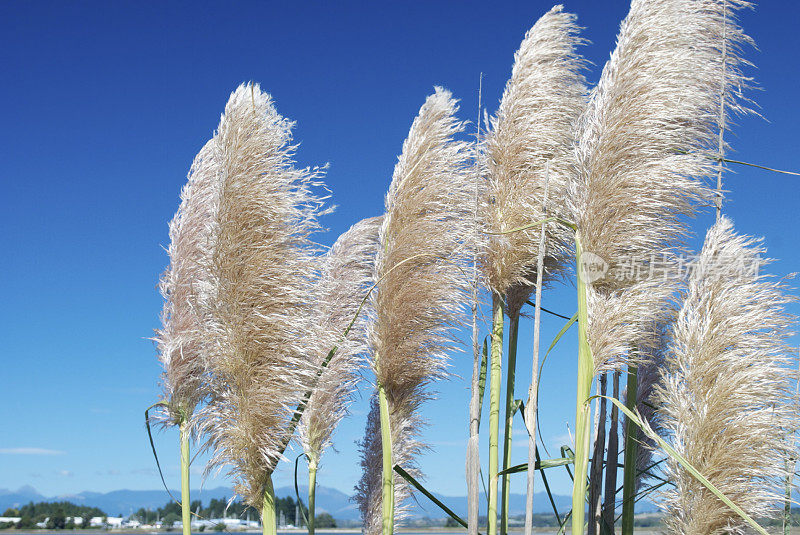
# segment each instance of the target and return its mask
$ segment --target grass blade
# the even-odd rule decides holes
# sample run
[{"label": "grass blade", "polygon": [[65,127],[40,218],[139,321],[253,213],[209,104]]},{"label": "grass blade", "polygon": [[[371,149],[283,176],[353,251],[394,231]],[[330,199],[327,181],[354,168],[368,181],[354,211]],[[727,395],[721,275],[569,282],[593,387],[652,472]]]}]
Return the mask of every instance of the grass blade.
[{"label": "grass blade", "polygon": [[[574,463],[574,458],[570,457],[565,457],[561,458],[549,459],[541,460],[537,460],[535,464],[535,470],[542,470]],[[521,473],[522,472],[527,472],[528,468],[528,463],[523,463],[508,468],[498,473],[498,475]]]},{"label": "grass blade", "polygon": [[436,505],[444,512],[454,520],[464,527],[468,527],[467,522],[465,521],[438,499],[431,493],[420,483],[412,476],[401,467],[399,465],[395,465],[393,470],[407,481]]}]

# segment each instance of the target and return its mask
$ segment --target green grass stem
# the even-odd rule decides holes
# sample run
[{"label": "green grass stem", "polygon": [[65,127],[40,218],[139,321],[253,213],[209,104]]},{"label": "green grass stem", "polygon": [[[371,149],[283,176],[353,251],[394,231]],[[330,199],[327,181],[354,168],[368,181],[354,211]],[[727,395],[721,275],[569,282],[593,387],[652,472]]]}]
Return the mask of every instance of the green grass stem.
[{"label": "green grass stem", "polygon": [[572,518],[571,531],[572,535],[583,535],[586,500],[591,417],[591,408],[588,402],[591,392],[591,388],[594,375],[594,365],[587,334],[588,318],[586,285],[580,272],[582,256],[582,248],[579,236],[576,233],[575,240],[576,252],[578,317],[579,341],[576,407],[575,469],[572,498]]},{"label": "green grass stem", "polygon": [[504,304],[501,296],[494,294],[492,303],[493,317],[491,352],[490,379],[489,444],[489,490],[487,528],[488,535],[497,535],[498,474],[499,470],[498,444],[499,426],[499,414],[502,376],[502,360],[504,313]]},{"label": "green grass stem", "polygon": [[264,492],[261,517],[262,515],[262,535],[276,535],[277,533],[276,511],[274,491],[271,475],[269,475],[266,480],[264,487]]},{"label": "green grass stem", "polygon": [[308,486],[308,503],[307,507],[308,511],[307,520],[308,535],[314,535],[315,531],[315,501],[316,481],[316,477],[318,466],[317,458],[309,457],[308,466],[308,475],[309,479]]},{"label": "green grass stem", "polygon": [[181,501],[182,527],[183,535],[191,535],[190,483],[189,479],[190,457],[190,436],[187,418],[182,417],[179,425],[180,439],[181,469]]},{"label": "green grass stem", "polygon": [[749,526],[762,535],[769,535],[769,533],[762,527],[740,507],[731,500],[714,485],[702,474],[684,457],[668,443],[645,424],[641,420],[634,411],[632,411],[617,399],[606,396],[620,411],[624,413],[627,419],[631,421],[636,425],[651,439],[658,444],[667,455],[676,461],[698,481],[721,501],[744,520]]},{"label": "green grass stem", "polygon": [[379,382],[378,387],[379,406],[380,411],[382,454],[383,458],[382,473],[382,535],[392,535],[394,524],[394,490],[392,448],[391,425],[390,427],[388,400],[386,394],[385,388]]},{"label": "green grass stem", "polygon": [[[515,313],[510,319],[509,334],[509,343],[507,369],[506,394],[503,452],[502,471],[507,470],[510,466],[510,459],[513,435],[513,422],[515,410],[514,388],[518,333],[519,327],[519,314]],[[508,473],[501,473],[501,485],[502,489],[501,500],[500,535],[507,535],[510,493],[510,478]]]}]

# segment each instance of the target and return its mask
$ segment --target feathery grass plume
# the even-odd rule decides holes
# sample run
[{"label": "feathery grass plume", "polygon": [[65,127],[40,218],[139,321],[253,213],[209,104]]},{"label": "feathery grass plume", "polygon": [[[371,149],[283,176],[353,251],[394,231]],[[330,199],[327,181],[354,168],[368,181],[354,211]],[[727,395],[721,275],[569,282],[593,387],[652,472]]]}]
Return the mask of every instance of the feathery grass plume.
[{"label": "feathery grass plume", "polygon": [[[219,209],[212,224],[213,252],[208,268],[211,273],[211,297],[205,320],[211,346],[209,365],[213,378],[213,397],[206,408],[197,415],[213,454],[208,467],[226,468],[235,481],[235,491],[257,509],[270,500],[271,475],[281,457],[293,409],[309,386],[314,374],[307,357],[306,343],[311,317],[309,308],[315,301],[313,281],[317,275],[317,248],[309,238],[317,229],[322,200],[313,193],[321,172],[317,169],[299,169],[294,166],[291,130],[294,124],[277,113],[270,96],[260,90],[259,84],[243,84],[232,93],[220,122],[214,154],[217,165]],[[274,528],[274,518],[264,518],[265,532]]]},{"label": "feathery grass plume", "polygon": [[[619,31],[616,48],[604,68],[580,122],[577,152],[578,172],[568,186],[567,201],[576,232],[579,279],[579,332],[580,346],[576,425],[576,461],[573,497],[573,534],[578,534],[583,522],[585,451],[588,447],[588,410],[584,402],[589,396],[593,375],[636,362],[636,344],[645,337],[648,326],[659,322],[670,290],[648,272],[660,262],[670,268],[675,251],[688,231],[684,220],[714,196],[704,181],[714,175],[719,138],[721,86],[742,87],[749,81],[741,75],[739,52],[748,39],[737,27],[734,12],[750,4],[741,0],[633,0]],[[729,99],[728,112],[744,111],[743,101],[732,90],[723,97]],[[726,47],[725,69],[721,47]]]},{"label": "feathery grass plume", "polygon": [[[359,450],[361,457],[362,476],[356,486],[354,499],[358,505],[363,523],[361,532],[365,535],[378,535],[382,533],[382,438],[378,396],[373,395],[371,402],[363,441],[359,441]],[[416,438],[425,424],[424,420],[412,411],[394,411],[390,413],[390,424],[392,431],[393,464],[402,466],[415,480],[423,477],[415,458],[427,448]],[[395,481],[394,489],[395,505],[395,521],[399,522],[406,518],[410,507],[409,499],[412,495],[412,489],[405,479],[397,477]]]},{"label": "feathery grass plume", "polygon": [[163,328],[156,333],[159,356],[164,368],[163,383],[163,396],[166,403],[164,412],[159,415],[164,426],[179,426],[181,454],[181,497],[184,534],[188,534],[190,525],[189,466],[189,455],[192,415],[197,405],[208,393],[206,381],[206,346],[203,321],[200,311],[203,290],[207,287],[209,276],[207,266],[211,251],[210,225],[218,207],[216,195],[216,166],[214,158],[215,139],[211,139],[201,150],[195,158],[190,170],[187,183],[181,191],[181,204],[169,227],[170,243],[168,251],[170,263],[160,281],[160,289],[165,301],[161,317]]},{"label": "feathery grass plume", "polygon": [[[741,0],[634,0],[619,33],[616,46],[590,98],[589,110],[582,116],[578,157],[580,173],[570,184],[567,199],[584,250],[608,262],[608,272],[589,286],[589,338],[597,371],[620,365],[613,357],[630,353],[630,344],[642,338],[640,322],[625,321],[637,312],[660,308],[648,297],[657,284],[617,299],[614,291],[636,282],[636,270],[649,271],[652,258],[669,262],[673,248],[681,243],[686,233],[685,216],[694,215],[699,204],[711,201],[713,194],[703,181],[715,175],[719,121],[720,83],[724,73],[726,87],[740,89],[749,85],[740,68],[745,62],[740,56],[742,45],[750,41],[736,24],[735,11],[751,4]],[[747,111],[738,90],[725,92],[727,114]],[[721,48],[725,45],[727,52],[723,70]],[[645,324],[651,323],[649,314],[644,314]],[[661,302],[663,295],[653,295]]]},{"label": "feathery grass plume", "polygon": [[[581,72],[586,63],[575,51],[582,42],[575,15],[563,12],[559,4],[543,15],[527,33],[515,55],[514,65],[496,114],[491,120],[485,142],[485,153],[488,176],[488,189],[482,211],[484,230],[493,233],[500,233],[524,226],[549,216],[564,216],[563,202],[568,180],[575,167],[574,124],[585,106],[585,81]],[[483,262],[483,269],[490,288],[500,296],[508,295],[508,315],[515,315],[533,290],[539,245],[539,227],[534,227],[507,234],[489,234],[486,240]],[[547,225],[544,271],[545,281],[559,276],[572,254],[572,235],[562,225]],[[545,167],[549,164],[549,201],[543,206]]]},{"label": "feathery grass plume", "polygon": [[[466,166],[469,158],[469,144],[453,139],[464,130],[464,124],[456,119],[457,102],[448,91],[437,87],[434,94],[428,97],[413,123],[396,166],[385,202],[386,210],[379,234],[379,246],[375,266],[375,278],[379,287],[370,295],[374,319],[368,328],[372,362],[378,389],[383,439],[392,439],[391,450],[386,443],[383,471],[385,491],[390,499],[392,495],[388,488],[395,479],[388,453],[397,461],[408,457],[408,451],[417,451],[419,428],[416,412],[420,404],[429,397],[427,387],[431,382],[444,376],[448,352],[455,346],[454,329],[461,325],[470,286],[469,273],[474,195],[474,184]],[[390,501],[386,500],[382,531],[391,533],[394,524]],[[402,492],[396,496],[396,503],[402,503]],[[398,486],[404,486],[403,479],[397,478]],[[365,525],[370,525],[371,519],[364,519]],[[383,415],[388,410],[388,421]]]},{"label": "feathery grass plume", "polygon": [[[382,217],[361,220],[340,236],[322,260],[322,273],[316,285],[315,333],[311,335],[313,352],[311,359],[320,376],[308,401],[298,427],[299,438],[308,461],[309,480],[308,501],[308,531],[313,534],[315,514],[315,489],[316,473],[324,450],[331,445],[331,436],[341,420],[345,417],[363,365],[363,358],[367,351],[366,328],[366,316],[359,311],[373,282],[374,260],[378,245],[378,233]],[[329,353],[334,346],[337,350],[325,366]],[[351,324],[346,337],[341,337]]]},{"label": "feathery grass plume", "polygon": [[[362,520],[362,534],[367,535],[379,535],[382,531],[382,466],[383,462],[382,453],[380,413],[377,396],[372,396],[363,440],[359,442],[360,462],[362,470],[362,475],[355,487],[355,493],[354,500],[358,505]],[[405,489],[399,486],[395,488],[395,493],[400,492]]]},{"label": "feathery grass plume", "polygon": [[373,283],[374,261],[378,245],[378,233],[383,217],[373,217],[358,222],[340,236],[324,257],[321,276],[316,285],[314,314],[318,332],[313,336],[316,352],[312,357],[315,369],[319,369],[331,348],[337,346],[337,350],[322,373],[305,409],[298,428],[299,436],[306,455],[318,462],[325,448],[330,446],[331,437],[338,424],[347,413],[347,408],[358,379],[364,356],[367,351],[366,328],[366,314],[360,314],[345,338],[340,342],[342,335],[355,316]]},{"label": "feathery grass plume", "polygon": [[207,259],[210,255],[210,222],[217,207],[215,193],[216,168],[213,157],[215,139],[205,144],[195,158],[190,169],[187,183],[181,191],[181,204],[169,226],[170,244],[168,250],[170,262],[160,281],[160,291],[165,301],[161,316],[163,327],[155,333],[159,355],[164,368],[163,383],[163,398],[168,401],[166,425],[174,425],[191,414],[204,395],[205,355],[203,351],[203,327],[197,304],[203,283],[208,281]]},{"label": "feathery grass plume", "polygon": [[[759,270],[768,262],[761,257],[765,252],[759,240],[735,234],[731,220],[723,217],[708,233],[701,253],[688,282],[682,305],[672,332],[672,341],[666,356],[663,384],[656,387],[661,424],[675,449],[724,494],[751,516],[771,516],[782,499],[787,456],[793,453],[792,441],[783,430],[797,430],[798,405],[791,385],[796,378],[793,350],[786,344],[794,318],[784,308],[796,299],[786,294],[784,285]],[[676,487],[664,493],[665,522],[670,533],[699,535],[723,533],[744,533],[746,529],[743,521],[670,457],[664,472]]]}]

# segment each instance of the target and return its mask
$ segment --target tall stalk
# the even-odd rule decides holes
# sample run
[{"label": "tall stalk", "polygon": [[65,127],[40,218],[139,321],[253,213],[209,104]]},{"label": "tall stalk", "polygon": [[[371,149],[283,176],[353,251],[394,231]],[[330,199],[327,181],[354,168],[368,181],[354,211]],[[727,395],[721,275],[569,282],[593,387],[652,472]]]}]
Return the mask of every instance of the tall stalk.
[{"label": "tall stalk", "polygon": [[588,340],[587,331],[588,324],[587,293],[586,285],[581,272],[582,248],[579,236],[576,233],[575,240],[577,279],[578,321],[579,335],[579,348],[578,359],[575,440],[575,469],[572,499],[572,514],[571,529],[572,535],[583,535],[586,502],[588,458],[590,437],[591,411],[590,404],[586,402],[590,395],[594,372],[594,365]]},{"label": "tall stalk", "polygon": [[276,535],[277,531],[276,512],[274,490],[271,475],[269,475],[266,480],[263,493],[262,515],[262,535]]},{"label": "tall stalk", "polygon": [[491,355],[490,386],[489,441],[489,486],[488,509],[488,535],[497,535],[498,461],[499,414],[502,374],[502,354],[503,340],[504,306],[502,297],[494,293],[492,303],[493,317]]},{"label": "tall stalk", "polygon": [[[600,534],[601,502],[601,494],[603,479],[603,464],[606,436],[606,399],[603,397],[599,399],[599,409],[596,414],[595,437],[595,442],[591,468],[589,496],[589,524],[588,535],[594,535]],[[599,379],[600,383],[600,394],[605,397],[607,388],[607,374],[601,374]]]},{"label": "tall stalk", "polygon": [[[535,288],[535,302],[532,361],[532,376],[529,388],[526,410],[526,422],[529,434],[528,447],[528,466],[534,466],[537,459],[536,440],[538,401],[537,394],[538,382],[539,352],[541,313],[541,299],[546,241],[546,232],[547,222],[541,225],[540,231]],[[526,474],[526,498],[524,535],[531,535],[533,528],[533,507],[535,470],[528,470]],[[545,166],[544,195],[542,203],[542,215],[547,215],[546,207],[549,193],[550,162],[546,162]]]},{"label": "tall stalk", "polygon": [[[508,360],[506,390],[505,419],[502,470],[510,468],[510,459],[513,435],[514,401],[514,390],[519,318],[519,313],[515,312],[510,319]],[[502,479],[500,534],[506,535],[508,524],[510,489],[510,474],[504,473]]]},{"label": "tall stalk", "polygon": [[[637,440],[638,428],[630,419],[626,417],[624,429],[625,450],[624,457],[623,488],[623,508],[621,522],[622,535],[632,535],[634,524],[634,506],[636,479],[636,469],[639,445]],[[638,367],[632,366],[628,368],[626,405],[631,411],[635,411],[638,389]]]},{"label": "tall stalk", "polygon": [[792,493],[792,469],[789,467],[794,464],[794,460],[790,458],[786,462],[786,472],[784,504],[783,521],[783,535],[790,535],[791,531],[792,516],[791,515]]},{"label": "tall stalk", "polygon": [[[611,418],[608,441],[608,449],[606,465],[606,470],[603,511],[602,514],[602,522],[609,531],[613,532],[615,521],[617,474],[618,470],[617,468],[619,452],[619,436],[618,429],[619,411],[616,405],[612,404],[611,413]],[[620,371],[614,371],[613,378],[612,397],[619,400],[620,375]]]},{"label": "tall stalk", "polygon": [[480,187],[479,153],[480,141],[482,85],[482,72],[479,81],[477,124],[475,148],[474,211],[474,233],[475,247],[472,260],[472,301],[471,306],[472,326],[473,362],[470,403],[469,410],[469,436],[467,456],[467,471],[468,513],[467,522],[469,535],[478,535],[480,462],[479,455],[479,432],[482,401],[479,396],[479,385],[482,357],[480,353],[478,337],[478,296],[479,276],[478,259],[479,227]]},{"label": "tall stalk", "polygon": [[189,476],[190,454],[189,443],[190,435],[187,418],[182,416],[179,424],[180,440],[181,464],[181,507],[183,530],[183,535],[191,535],[190,485]]},{"label": "tall stalk", "polygon": [[382,531],[383,535],[392,535],[394,524],[394,482],[392,468],[392,441],[388,402],[385,389],[379,382],[378,387],[378,393],[380,412],[382,455],[383,462],[382,467]]},{"label": "tall stalk", "polygon": [[318,466],[318,460],[310,456],[308,464],[308,475],[309,479],[308,488],[308,506],[307,504],[308,514],[307,523],[308,535],[314,535],[315,531],[315,501],[316,481],[316,477]]}]

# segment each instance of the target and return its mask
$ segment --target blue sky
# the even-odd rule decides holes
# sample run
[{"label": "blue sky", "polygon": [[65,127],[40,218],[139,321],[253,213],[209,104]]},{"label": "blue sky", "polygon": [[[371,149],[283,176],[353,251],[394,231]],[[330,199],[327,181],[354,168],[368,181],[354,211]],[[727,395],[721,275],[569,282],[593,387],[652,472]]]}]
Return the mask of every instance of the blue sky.
[{"label": "blue sky", "polygon": [[[264,3],[3,2],[0,6],[0,97],[5,104],[0,139],[0,231],[3,345],[0,399],[0,489],[30,484],[47,495],[126,488],[154,489],[160,486],[143,426],[142,410],[158,398],[159,368],[151,338],[161,306],[156,280],[166,264],[167,224],[178,205],[178,195],[193,156],[214,131],[229,93],[242,81],[255,80],[273,95],[279,112],[297,121],[298,159],[302,165],[331,163],[326,181],[339,208],[323,222],[331,231],[318,239],[328,245],[354,221],[380,213],[393,166],[414,115],[435,84],[446,86],[463,102],[461,118],[474,120],[479,76],[483,72],[484,105],[494,112],[522,35],[552,3],[526,2],[335,3]],[[765,118],[743,117],[730,137],[737,159],[799,170],[797,125],[800,121],[800,51],[795,43],[800,3],[766,2],[742,17],[743,25],[760,47],[745,54],[759,68],[751,70],[763,90],[751,93]],[[725,209],[742,233],[765,236],[770,256],[780,259],[768,269],[779,276],[799,269],[797,221],[800,179],[737,166],[725,179],[731,192]],[[430,423],[424,434],[432,448],[420,462],[432,489],[451,495],[464,495],[463,479],[470,355],[453,355],[454,379],[439,386],[439,398],[424,409]],[[551,451],[566,441],[566,424],[574,419],[575,343],[570,338],[554,352],[545,371],[541,394],[542,433]],[[572,1],[565,8],[578,14],[590,44],[581,50],[595,65],[587,76],[593,83],[612,48],[618,25],[627,11],[627,1]],[[325,454],[318,483],[350,492],[359,475],[355,442],[362,436],[366,406],[366,393],[336,434],[336,450]],[[177,487],[177,440],[169,431],[156,438],[169,480]],[[530,324],[521,328],[517,391],[525,393],[530,375]],[[548,291],[544,305],[570,315],[575,307],[572,288]],[[543,340],[549,341],[562,324],[560,319],[545,317]],[[714,218],[707,212],[692,226],[700,236]],[[275,476],[278,487],[292,481],[288,463]],[[521,432],[513,461],[522,462],[527,452]],[[553,475],[556,492],[569,492],[565,475]],[[205,485],[227,484],[224,478],[211,479]]]}]

